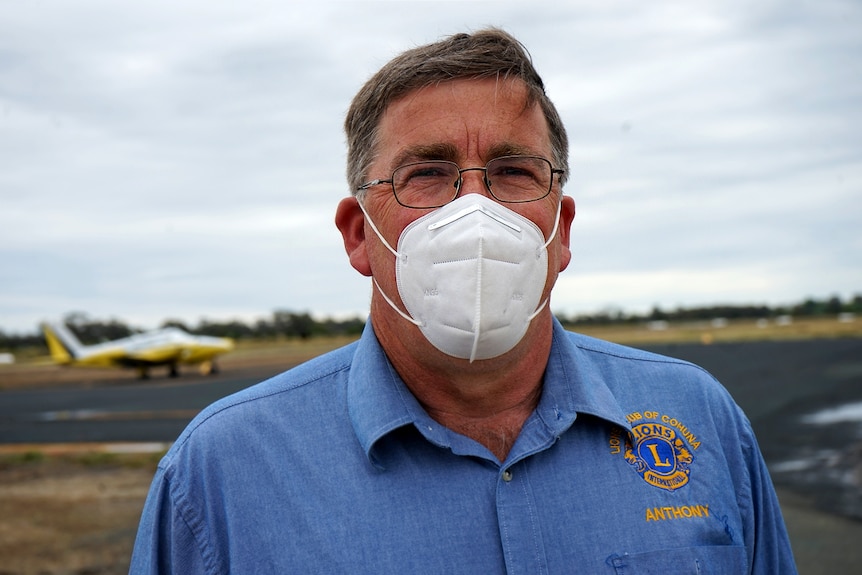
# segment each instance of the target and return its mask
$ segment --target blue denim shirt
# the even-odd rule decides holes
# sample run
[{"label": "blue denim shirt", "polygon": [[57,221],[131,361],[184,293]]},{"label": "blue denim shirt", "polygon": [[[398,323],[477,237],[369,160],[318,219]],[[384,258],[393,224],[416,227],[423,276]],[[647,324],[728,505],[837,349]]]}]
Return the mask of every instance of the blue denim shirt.
[{"label": "blue denim shirt", "polygon": [[796,573],[777,499],[748,421],[722,386],[701,369],[690,364],[566,332],[557,323],[540,401],[502,465],[483,445],[443,427],[428,416],[397,375],[368,326],[359,341],[214,403],[193,420],[160,464],[146,502],[132,560],[131,573],[366,573],[385,574],[699,573]]}]

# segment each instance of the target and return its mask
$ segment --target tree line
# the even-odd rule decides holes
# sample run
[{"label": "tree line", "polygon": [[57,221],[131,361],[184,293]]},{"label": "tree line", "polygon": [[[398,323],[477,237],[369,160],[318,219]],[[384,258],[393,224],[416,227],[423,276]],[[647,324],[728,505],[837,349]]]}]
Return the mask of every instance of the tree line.
[{"label": "tree line", "polygon": [[718,318],[729,320],[745,320],[772,319],[783,316],[800,317],[817,317],[838,315],[843,313],[862,314],[862,294],[857,294],[845,300],[835,296],[820,300],[811,297],[797,304],[781,306],[753,305],[718,305],[686,308],[664,309],[655,305],[650,312],[643,314],[630,314],[621,309],[606,309],[595,313],[576,315],[568,317],[558,314],[557,318],[566,326],[618,324],[634,324],[647,321],[667,321],[671,322],[707,320]]},{"label": "tree line", "polygon": [[[793,305],[772,307],[764,305],[719,305],[687,308],[681,307],[666,310],[656,306],[646,314],[627,313],[620,309],[607,309],[596,313],[568,316],[557,314],[558,319],[568,327],[576,329],[578,325],[633,324],[648,321],[691,321],[723,318],[728,320],[755,319],[770,319],[782,316],[811,317],[834,315],[845,313],[862,314],[862,293],[845,300],[835,296],[821,300],[810,298]],[[160,327],[178,327],[191,333],[244,340],[304,339],[325,336],[359,336],[366,322],[360,317],[338,320],[330,318],[315,319],[310,313],[276,309],[269,318],[261,318],[249,324],[235,319],[221,322],[203,319],[196,326],[174,319],[165,320]],[[83,312],[70,312],[62,319],[84,344],[93,344],[125,337],[143,331],[114,318],[106,320],[94,318]],[[22,335],[7,334],[0,328],[0,350],[13,352],[25,348],[36,348],[48,353],[42,333],[37,332]]]},{"label": "tree line", "polygon": [[[313,318],[310,313],[284,310],[276,310],[271,316],[248,323],[234,319],[221,322],[203,319],[197,324],[191,324],[175,319],[168,319],[161,322],[160,328],[176,327],[193,334],[232,338],[238,340],[261,340],[285,338],[303,340],[318,336],[359,335],[365,323],[364,319],[358,317],[342,320],[328,319],[318,320]],[[72,312],[63,316],[62,320],[83,344],[90,345],[130,336],[144,331],[115,318],[105,320],[94,318],[83,312]],[[0,329],[0,350],[13,350],[17,348],[36,346],[46,347],[43,334],[39,332],[21,335],[6,334]]]}]

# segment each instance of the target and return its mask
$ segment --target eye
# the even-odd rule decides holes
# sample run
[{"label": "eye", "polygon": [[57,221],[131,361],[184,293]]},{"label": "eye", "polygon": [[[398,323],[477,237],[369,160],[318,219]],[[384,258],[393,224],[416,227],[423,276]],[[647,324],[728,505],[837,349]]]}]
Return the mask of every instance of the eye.
[{"label": "eye", "polygon": [[542,180],[543,175],[542,165],[537,162],[524,158],[502,158],[492,161],[488,166],[488,178],[493,181],[494,180],[516,183],[522,181],[538,181]]},{"label": "eye", "polygon": [[[425,163],[409,164],[398,168],[392,176],[395,181],[396,187],[417,186],[427,186],[447,182],[457,173],[457,168],[445,162],[423,162]],[[457,179],[457,174],[453,178]]]}]

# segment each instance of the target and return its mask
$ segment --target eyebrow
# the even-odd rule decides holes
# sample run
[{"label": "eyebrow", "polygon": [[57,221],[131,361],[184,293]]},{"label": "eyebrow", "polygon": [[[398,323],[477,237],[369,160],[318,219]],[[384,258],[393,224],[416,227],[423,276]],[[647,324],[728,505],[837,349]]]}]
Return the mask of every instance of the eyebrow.
[{"label": "eyebrow", "polygon": [[490,148],[487,155],[489,160],[495,158],[506,156],[520,155],[533,156],[542,156],[534,150],[528,147],[513,143],[507,142],[503,142]]},{"label": "eyebrow", "polygon": [[409,147],[403,150],[395,157],[392,165],[393,169],[409,163],[433,160],[443,160],[457,163],[458,153],[456,146],[446,143],[441,143],[437,144],[419,145]]}]

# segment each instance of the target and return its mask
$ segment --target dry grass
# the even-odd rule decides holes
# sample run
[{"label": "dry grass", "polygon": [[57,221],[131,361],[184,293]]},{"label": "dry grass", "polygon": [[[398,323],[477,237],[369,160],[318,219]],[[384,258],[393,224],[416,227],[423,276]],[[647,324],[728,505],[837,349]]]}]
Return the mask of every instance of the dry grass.
[{"label": "dry grass", "polygon": [[573,326],[569,329],[598,338],[628,345],[641,345],[671,343],[686,343],[699,342],[705,344],[725,342],[743,342],[769,340],[798,340],[824,338],[862,337],[862,319],[840,321],[834,317],[824,317],[778,322],[774,320],[759,323],[753,320],[741,320],[728,322],[716,321],[683,322],[663,324],[611,325],[603,326]]},{"label": "dry grass", "polygon": [[0,460],[0,574],[20,575],[111,574],[127,573],[136,527],[147,491],[155,469],[156,455],[121,456],[79,455],[74,457],[46,456],[32,452],[24,455],[3,456]]}]

